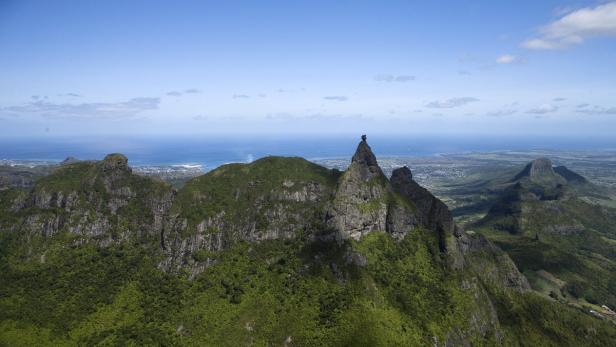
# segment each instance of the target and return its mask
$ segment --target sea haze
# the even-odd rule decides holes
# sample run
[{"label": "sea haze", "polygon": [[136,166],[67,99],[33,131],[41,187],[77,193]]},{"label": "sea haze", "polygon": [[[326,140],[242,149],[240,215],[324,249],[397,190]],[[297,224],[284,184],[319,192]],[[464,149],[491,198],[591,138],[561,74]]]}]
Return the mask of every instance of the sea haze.
[{"label": "sea haze", "polygon": [[[109,153],[117,152],[125,154],[133,165],[179,165],[194,164],[201,165],[207,170],[229,162],[249,162],[267,155],[296,156],[312,159],[350,157],[359,141],[359,136],[328,137],[324,136],[262,136],[228,137],[103,137],[85,138],[81,137],[63,138],[54,137],[24,138],[8,138],[0,139],[0,159],[61,161],[70,155],[79,159],[100,159]],[[616,148],[616,140],[603,138],[530,137],[500,136],[496,137],[480,136],[439,136],[435,135],[383,136],[369,136],[368,141],[378,156],[429,156],[444,153],[458,153],[480,151],[549,149],[550,150],[604,150]]]}]

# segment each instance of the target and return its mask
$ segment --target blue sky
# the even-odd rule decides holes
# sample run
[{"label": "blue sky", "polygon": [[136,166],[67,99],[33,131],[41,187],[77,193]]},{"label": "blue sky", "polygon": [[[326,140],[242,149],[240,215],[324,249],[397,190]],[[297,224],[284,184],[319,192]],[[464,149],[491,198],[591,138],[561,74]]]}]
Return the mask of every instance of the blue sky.
[{"label": "blue sky", "polygon": [[584,136],[611,136],[616,126],[616,2],[602,1],[156,1],[0,1],[0,136],[129,135],[272,134],[355,133],[408,134],[425,133],[466,135],[501,134]]}]

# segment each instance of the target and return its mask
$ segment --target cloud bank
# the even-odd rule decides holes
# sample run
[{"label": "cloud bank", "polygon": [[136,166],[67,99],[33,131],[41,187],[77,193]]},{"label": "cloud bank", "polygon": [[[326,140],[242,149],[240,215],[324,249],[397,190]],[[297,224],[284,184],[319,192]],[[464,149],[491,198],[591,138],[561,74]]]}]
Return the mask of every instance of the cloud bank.
[{"label": "cloud bank", "polygon": [[522,43],[522,47],[529,49],[539,50],[562,49],[566,48],[570,46],[582,43],[588,38],[598,36],[616,36],[616,2],[610,2],[599,6],[582,8],[569,13],[539,29],[539,35]]},{"label": "cloud bank", "polygon": [[18,116],[26,114],[30,114],[39,115],[47,118],[84,119],[110,119],[131,118],[144,111],[155,110],[159,108],[160,98],[156,97],[139,97],[121,102],[107,102],[85,103],[74,104],[70,103],[56,103],[45,101],[36,101],[17,106],[13,106],[0,108],[0,113]]},{"label": "cloud bank", "polygon": [[610,107],[608,108],[596,105],[592,107],[586,107],[590,105],[588,105],[581,107],[578,104],[578,110],[576,110],[576,112],[589,115],[616,115],[616,107]]},{"label": "cloud bank", "polygon": [[534,114],[544,114],[556,112],[559,109],[558,106],[553,105],[549,104],[544,104],[529,110],[525,113]]}]

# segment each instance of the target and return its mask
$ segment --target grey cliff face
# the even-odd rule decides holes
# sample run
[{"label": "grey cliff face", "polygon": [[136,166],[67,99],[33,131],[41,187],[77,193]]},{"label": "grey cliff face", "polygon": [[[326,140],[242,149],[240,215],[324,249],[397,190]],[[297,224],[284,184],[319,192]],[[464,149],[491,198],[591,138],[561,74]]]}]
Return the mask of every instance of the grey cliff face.
[{"label": "grey cliff face", "polygon": [[[163,220],[173,198],[173,189],[157,187],[153,181],[132,175],[125,156],[115,154],[107,156],[102,162],[67,163],[61,166],[51,176],[41,179],[30,192],[21,195],[12,212],[26,216],[20,227],[20,232],[26,235],[40,235],[47,239],[63,231],[76,236],[74,243],[92,242],[103,246],[133,238],[155,240],[162,231]],[[63,179],[66,175],[71,179]]]},{"label": "grey cliff face", "polygon": [[555,173],[552,166],[552,162],[546,158],[538,158],[540,159],[533,160],[530,165],[530,172],[529,174],[531,178],[536,177],[547,175],[554,175]]},{"label": "grey cliff face", "polygon": [[409,199],[415,204],[417,211],[417,217],[421,225],[439,233],[440,247],[443,252],[446,248],[446,236],[454,232],[454,227],[453,219],[446,205],[426,189],[422,187],[413,180],[411,170],[407,167],[402,167],[392,171],[391,183],[394,191]]}]

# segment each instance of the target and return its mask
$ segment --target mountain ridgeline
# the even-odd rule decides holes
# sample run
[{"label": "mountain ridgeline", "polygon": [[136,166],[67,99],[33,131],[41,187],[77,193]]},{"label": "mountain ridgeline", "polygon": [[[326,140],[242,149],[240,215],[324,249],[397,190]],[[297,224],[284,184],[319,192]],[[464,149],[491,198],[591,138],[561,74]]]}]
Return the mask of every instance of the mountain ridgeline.
[{"label": "mountain ridgeline", "polygon": [[[446,205],[415,181],[408,167],[396,168],[389,179],[385,176],[364,137],[346,171],[330,170],[300,158],[266,157],[249,164],[227,164],[193,179],[178,191],[163,182],[133,174],[124,155],[110,154],[101,161],[69,161],[36,181],[32,188],[0,190],[0,345],[15,346],[50,345],[167,345],[390,346],[607,345],[616,339],[614,326],[531,292],[529,283],[506,253],[480,234],[468,233],[456,226]],[[585,182],[574,174],[542,165],[530,167],[528,175],[554,180],[554,196],[564,195],[559,187],[566,181]]]}]

